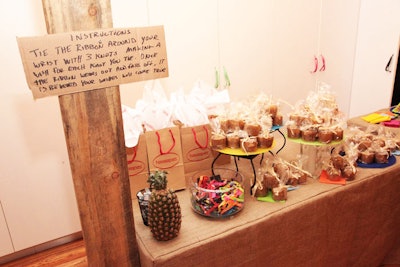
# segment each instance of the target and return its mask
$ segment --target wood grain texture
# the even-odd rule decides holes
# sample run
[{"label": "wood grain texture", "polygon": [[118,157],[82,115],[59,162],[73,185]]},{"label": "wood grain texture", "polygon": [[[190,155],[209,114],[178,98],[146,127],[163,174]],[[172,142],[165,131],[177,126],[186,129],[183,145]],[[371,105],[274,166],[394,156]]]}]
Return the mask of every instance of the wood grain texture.
[{"label": "wood grain texture", "polygon": [[1,265],[3,267],[43,267],[67,266],[72,267],[84,267],[88,266],[85,247],[84,243],[82,239],[63,245],[29,256]]},{"label": "wood grain texture", "polygon": [[[127,167],[119,87],[111,87],[59,96],[59,100],[70,163],[82,227],[83,236],[85,241],[88,261],[88,266],[139,266],[139,255],[135,235],[135,231],[129,183],[129,176]],[[42,0],[48,34],[82,30],[89,30],[112,27],[111,9],[109,0],[62,0],[58,1]]]}]

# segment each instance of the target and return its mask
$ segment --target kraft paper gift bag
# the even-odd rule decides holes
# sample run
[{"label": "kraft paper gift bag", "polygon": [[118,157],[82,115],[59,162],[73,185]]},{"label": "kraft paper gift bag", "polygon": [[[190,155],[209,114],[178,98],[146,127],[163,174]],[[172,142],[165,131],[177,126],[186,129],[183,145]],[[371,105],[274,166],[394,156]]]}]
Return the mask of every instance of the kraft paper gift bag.
[{"label": "kraft paper gift bag", "polygon": [[144,188],[148,188],[150,186],[147,182],[149,171],[147,151],[146,142],[146,138],[144,134],[140,134],[137,145],[133,147],[127,147],[126,149],[128,168],[130,185],[131,195],[131,199],[136,199],[137,192]]},{"label": "kraft paper gift bag", "polygon": [[209,145],[210,131],[210,125],[198,125],[200,126],[186,127],[182,127],[181,131],[182,149],[184,168],[186,178],[187,177],[191,176],[195,173],[202,170],[210,170],[212,162],[214,158],[211,149]]},{"label": "kraft paper gift bag", "polygon": [[[203,124],[203,125],[183,127],[180,129],[181,133],[182,149],[184,169],[186,177],[191,177],[197,172],[210,169],[213,161],[216,156],[217,156],[211,148],[210,145],[211,129],[209,124]],[[223,155],[214,164],[224,164],[230,162],[230,157],[222,157]]]},{"label": "kraft paper gift bag", "polygon": [[180,190],[185,188],[186,186],[184,171],[180,133],[180,129],[177,127],[171,127],[153,131],[145,131],[150,173],[156,170],[164,170],[168,172],[167,178],[169,187],[174,190]]}]

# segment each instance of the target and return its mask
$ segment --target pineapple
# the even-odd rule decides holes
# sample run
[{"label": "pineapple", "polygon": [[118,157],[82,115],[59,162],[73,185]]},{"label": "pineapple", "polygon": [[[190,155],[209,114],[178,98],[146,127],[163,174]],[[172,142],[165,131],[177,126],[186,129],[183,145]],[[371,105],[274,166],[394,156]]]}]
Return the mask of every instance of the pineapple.
[{"label": "pineapple", "polygon": [[181,211],[177,195],[171,189],[167,188],[167,172],[157,170],[153,173],[150,173],[147,181],[150,185],[152,191],[149,202],[148,211],[148,223],[154,238],[160,241],[167,241],[177,236],[181,226]]}]

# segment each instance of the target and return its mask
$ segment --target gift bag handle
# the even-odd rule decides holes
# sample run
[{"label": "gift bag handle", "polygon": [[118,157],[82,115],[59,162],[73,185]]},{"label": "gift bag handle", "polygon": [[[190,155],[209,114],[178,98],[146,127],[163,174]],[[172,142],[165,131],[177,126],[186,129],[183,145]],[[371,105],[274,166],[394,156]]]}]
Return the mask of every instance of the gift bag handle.
[{"label": "gift bag handle", "polygon": [[136,157],[137,151],[137,146],[136,146],[134,147],[133,148],[133,152],[132,159],[130,160],[128,160],[128,164],[132,163],[132,161],[133,163]]},{"label": "gift bag handle", "polygon": [[158,137],[158,142],[160,150],[160,154],[162,155],[170,153],[173,148],[174,148],[175,144],[175,139],[171,129],[169,129],[170,134],[173,142],[171,147],[165,152],[164,152],[162,148],[161,139],[160,135],[158,131],[156,131],[157,139]]},{"label": "gift bag handle", "polygon": [[203,128],[205,130],[206,134],[206,140],[205,145],[201,145],[197,138],[197,134],[194,128],[192,128],[192,130],[194,137],[195,142],[198,146],[200,148],[204,149],[208,147],[209,137],[207,128],[204,125]]}]

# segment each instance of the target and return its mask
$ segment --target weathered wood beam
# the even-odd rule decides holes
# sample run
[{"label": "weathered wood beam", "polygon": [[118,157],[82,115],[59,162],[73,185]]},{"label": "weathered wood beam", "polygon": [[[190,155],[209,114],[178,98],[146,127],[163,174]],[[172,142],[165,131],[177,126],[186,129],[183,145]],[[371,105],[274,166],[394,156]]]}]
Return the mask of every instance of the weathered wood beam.
[{"label": "weathered wood beam", "polygon": [[[134,223],[125,148],[119,87],[111,87],[59,96],[59,100],[72,175],[86,249],[89,266],[140,266]],[[48,34],[74,31],[100,29],[113,27],[112,22],[111,8],[109,0],[42,0]]]}]

